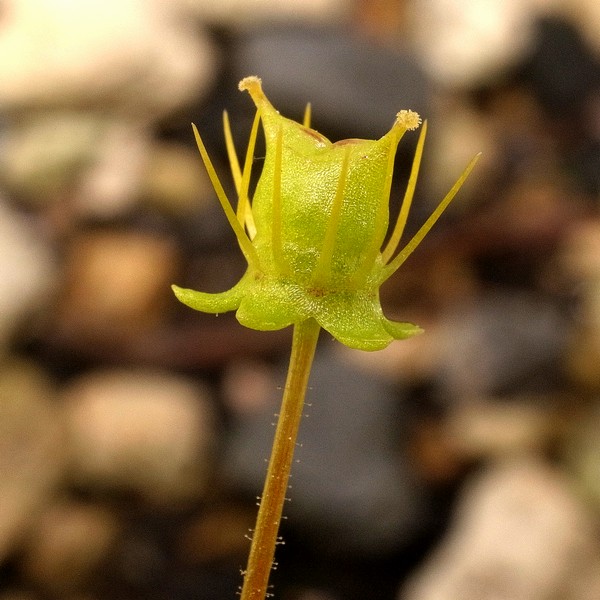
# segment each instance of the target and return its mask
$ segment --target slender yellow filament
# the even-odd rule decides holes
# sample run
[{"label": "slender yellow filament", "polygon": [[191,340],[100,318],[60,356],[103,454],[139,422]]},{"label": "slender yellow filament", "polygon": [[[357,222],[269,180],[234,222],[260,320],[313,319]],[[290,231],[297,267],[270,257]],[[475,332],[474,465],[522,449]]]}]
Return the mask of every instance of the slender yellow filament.
[{"label": "slender yellow filament", "polygon": [[246,154],[243,173],[241,170],[232,136],[228,113],[224,110],[223,117],[223,123],[225,140],[232,176],[238,197],[238,203],[236,212],[238,220],[242,226],[246,226],[249,238],[252,240],[256,234],[256,228],[248,194],[252,165],[260,118],[260,109],[256,113],[252,126]]},{"label": "slender yellow filament", "polygon": [[238,220],[243,224],[245,223],[250,239],[253,239],[256,234],[256,228],[248,194],[256,141],[258,133],[258,127],[261,116],[260,108],[256,113],[253,122],[247,148],[242,176],[240,189],[238,192],[239,197],[237,211]]},{"label": "slender yellow filament", "polygon": [[441,202],[417,232],[406,245],[390,263],[383,269],[378,283],[381,284],[394,274],[412,253],[430,230],[453,199],[462,186],[482,154],[479,152],[470,162],[461,175]]},{"label": "slender yellow filament", "polygon": [[225,142],[232,175],[236,191],[239,195],[241,185],[242,175],[241,170],[232,135],[229,117],[227,111],[223,111],[223,123]]},{"label": "slender yellow filament", "polygon": [[339,228],[340,221],[348,170],[351,146],[346,146],[344,154],[336,191],[332,204],[330,215],[323,241],[323,246],[316,266],[312,276],[312,282],[315,287],[321,287],[327,284],[328,276],[330,272],[337,233]]},{"label": "slender yellow filament", "polygon": [[239,222],[228,198],[219,179],[205,146],[195,125],[192,124],[193,131],[200,154],[214,189],[227,219],[235,234],[241,249],[250,266],[260,271],[260,266],[258,256],[248,236]]},{"label": "slender yellow filament", "polygon": [[425,121],[421,130],[417,144],[415,153],[407,186],[398,217],[394,229],[386,246],[382,253],[382,257],[384,264],[389,262],[396,250],[401,239],[407,220],[416,187],[423,151],[424,144],[427,131],[427,121]]},{"label": "slender yellow filament", "polygon": [[273,182],[272,226],[272,238],[273,256],[275,264],[280,273],[285,273],[287,270],[284,258],[282,238],[282,212],[281,189],[282,156],[283,146],[283,129],[280,124],[277,133],[275,151]]},{"label": "slender yellow filament", "polygon": [[312,110],[311,103],[307,103],[304,114],[303,122],[303,126],[310,129],[311,123]]}]

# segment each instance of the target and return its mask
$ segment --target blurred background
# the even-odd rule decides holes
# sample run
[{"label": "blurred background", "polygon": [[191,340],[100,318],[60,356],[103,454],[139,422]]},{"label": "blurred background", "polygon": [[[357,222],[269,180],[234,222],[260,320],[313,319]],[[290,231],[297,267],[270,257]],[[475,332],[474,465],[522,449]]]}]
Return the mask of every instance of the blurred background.
[{"label": "blurred background", "polygon": [[[419,226],[477,151],[484,154],[476,170],[440,224],[382,291],[387,316],[419,323],[427,333],[374,354],[349,351],[322,335],[311,385],[273,581],[276,598],[287,600],[599,600],[600,584],[600,7],[594,0],[86,0],[0,0],[0,600],[223,600],[235,598],[247,554],[289,351],[290,333],[244,330],[231,315],[202,315],[177,304],[169,284],[209,291],[229,289],[245,266],[194,147],[190,121],[197,123],[228,192],[232,192],[221,129],[222,109],[228,109],[239,153],[243,152],[254,110],[249,98],[236,90],[241,77],[258,74],[272,103],[285,115],[300,120],[306,101],[312,102],[314,127],[330,138],[383,136],[400,109],[413,109],[429,120],[430,132],[409,230]],[[417,135],[409,134],[400,143],[392,204],[397,211]]]}]

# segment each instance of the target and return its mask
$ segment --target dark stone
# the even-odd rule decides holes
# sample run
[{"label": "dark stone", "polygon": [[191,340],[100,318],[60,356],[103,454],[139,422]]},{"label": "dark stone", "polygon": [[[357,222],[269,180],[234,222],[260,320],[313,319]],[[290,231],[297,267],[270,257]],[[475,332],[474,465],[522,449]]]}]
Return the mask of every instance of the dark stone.
[{"label": "dark stone", "polygon": [[394,51],[362,39],[343,28],[318,28],[278,25],[271,25],[252,30],[238,41],[234,62],[234,73],[239,79],[252,73],[262,78],[266,94],[281,113],[297,120],[301,119],[307,102],[311,102],[314,127],[332,140],[350,136],[370,139],[385,134],[391,126],[398,110],[411,109],[424,116],[430,112],[429,84],[415,57],[409,52]]}]

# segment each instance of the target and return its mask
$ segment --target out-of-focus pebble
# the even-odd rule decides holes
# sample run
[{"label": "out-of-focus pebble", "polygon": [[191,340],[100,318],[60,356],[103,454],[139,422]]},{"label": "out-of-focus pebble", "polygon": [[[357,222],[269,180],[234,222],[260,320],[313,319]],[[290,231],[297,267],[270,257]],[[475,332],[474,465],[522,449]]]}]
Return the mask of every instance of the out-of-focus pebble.
[{"label": "out-of-focus pebble", "polygon": [[156,142],[151,145],[143,170],[138,193],[143,204],[151,208],[155,208],[166,214],[177,215],[184,215],[195,212],[203,208],[203,201],[214,201],[214,192],[201,162],[198,152],[181,145],[163,142]]},{"label": "out-of-focus pebble", "polygon": [[[447,193],[465,167],[474,156],[481,152],[481,157],[475,170],[461,189],[459,201],[451,204],[450,211],[466,214],[481,197],[481,182],[485,180],[485,174],[497,164],[499,150],[492,130],[479,113],[461,102],[451,102],[440,111],[443,119],[433,114],[431,120],[431,128],[434,133],[427,142],[428,172],[419,181],[419,188],[428,192],[423,195],[431,201],[430,212],[434,206]],[[423,208],[423,214],[427,211]]]},{"label": "out-of-focus pebble", "polygon": [[213,460],[214,427],[212,411],[207,393],[192,381],[170,374],[140,370],[122,371],[90,372],[74,382],[66,389],[64,406],[71,452],[70,477],[76,484],[98,490],[109,490],[133,493],[147,500],[164,504],[198,498],[205,489]]},{"label": "out-of-focus pebble", "polygon": [[577,479],[582,491],[596,507],[600,515],[600,404],[596,398],[596,405],[583,412],[580,419],[574,422],[572,431],[567,443],[566,452],[567,463]]},{"label": "out-of-focus pebble", "polygon": [[113,119],[106,124],[102,138],[98,141],[96,149],[96,159],[80,174],[80,183],[73,188],[74,206],[77,215],[109,218],[122,214],[134,205],[139,198],[139,186],[148,158],[150,142],[150,132],[135,122]]},{"label": "out-of-focus pebble", "polygon": [[595,219],[589,219],[570,228],[565,238],[559,262],[565,283],[578,291],[578,319],[569,338],[569,344],[565,354],[567,371],[572,378],[579,383],[597,388],[600,384],[600,222]]},{"label": "out-of-focus pebble", "polygon": [[222,388],[224,398],[229,409],[238,417],[251,416],[261,412],[270,407],[273,389],[277,389],[277,379],[278,371],[268,364],[255,360],[238,360],[228,366],[224,374]]},{"label": "out-of-focus pebble", "polygon": [[66,253],[65,266],[65,286],[57,307],[54,334],[67,345],[74,344],[85,349],[86,344],[94,342],[96,351],[106,345],[111,346],[115,343],[129,344],[135,341],[137,335],[157,325],[161,320],[166,303],[171,301],[170,285],[174,280],[178,262],[177,251],[173,240],[163,235],[136,231],[96,230],[78,235],[71,241]]},{"label": "out-of-focus pebble", "polygon": [[565,600],[595,600],[600,597],[600,553],[595,558],[593,558],[579,569],[576,578],[573,578],[569,591],[564,596]]},{"label": "out-of-focus pebble", "polygon": [[0,195],[0,271],[2,279],[0,287],[0,355],[4,353],[13,333],[25,318],[45,307],[54,285],[55,270],[50,249],[37,234],[25,217],[10,209],[5,203],[4,199]]},{"label": "out-of-focus pebble", "polygon": [[148,127],[158,120],[201,99],[213,83],[217,61],[217,50],[198,24],[181,14],[181,8],[160,0],[89,1],[75,4],[67,0],[23,0],[8,3],[3,11],[0,33],[0,103],[6,116],[4,141],[5,155],[0,166],[0,173],[19,197],[36,205],[67,198],[72,209],[85,216],[110,217],[121,214],[135,202],[148,149]]},{"label": "out-of-focus pebble", "polygon": [[541,15],[536,19],[535,28],[534,43],[521,67],[524,77],[539,103],[539,105],[551,119],[564,120],[569,124],[579,119],[587,120],[586,113],[599,92],[599,82],[600,62],[586,43],[585,39],[573,21],[551,13]]},{"label": "out-of-focus pebble", "polygon": [[55,392],[43,373],[33,364],[7,360],[0,363],[0,459],[0,560],[4,559],[32,526],[37,515],[50,501],[62,477],[65,465],[64,435],[59,414],[53,405]]},{"label": "out-of-focus pebble", "polygon": [[445,397],[461,401],[478,398],[509,394],[515,392],[546,390],[552,383],[551,374],[559,378],[567,324],[560,311],[541,296],[527,292],[497,291],[482,295],[475,304],[463,303],[459,308],[445,312],[436,331],[437,339],[438,372]]},{"label": "out-of-focus pebble", "polygon": [[75,180],[87,166],[95,160],[107,125],[107,117],[90,113],[63,109],[58,110],[30,113],[19,118],[18,125],[12,124],[6,128],[3,137],[3,151],[0,155],[0,175],[4,186],[10,189],[29,205],[37,207],[45,205],[59,197],[68,186],[72,186]]},{"label": "out-of-focus pebble", "polygon": [[256,511],[251,508],[232,505],[226,505],[207,509],[197,518],[188,523],[181,533],[179,544],[179,551],[182,559],[186,564],[208,563],[216,561],[224,561],[236,556],[242,563],[247,556],[248,548],[248,533],[255,525]]},{"label": "out-of-focus pebble", "polygon": [[148,2],[144,0],[91,0],[76,4],[68,0],[21,0],[5,5],[0,32],[0,104],[6,109],[19,111],[23,109],[58,106],[95,106],[129,115],[137,121],[157,118],[202,95],[211,83],[216,65],[214,48],[189,20],[182,19],[168,2]]},{"label": "out-of-focus pebble", "polygon": [[183,146],[150,140],[148,128],[112,115],[61,109],[53,111],[45,111],[20,119],[18,126],[8,127],[3,138],[4,151],[0,155],[0,182],[18,198],[19,202],[33,208],[42,208],[61,201],[63,210],[78,218],[92,217],[111,218],[122,214],[136,205],[143,205],[170,214],[187,214],[197,209],[203,199],[213,197],[212,188],[202,166],[198,153]]},{"label": "out-of-focus pebble", "polygon": [[3,140],[5,149],[0,158],[0,176],[14,195],[27,205],[37,208],[58,202],[68,205],[68,210],[78,217],[111,217],[121,214],[138,200],[141,175],[147,164],[149,148],[148,131],[137,123],[107,114],[60,109],[43,111],[19,119],[18,125],[9,126]]},{"label": "out-of-focus pebble", "polygon": [[463,88],[492,82],[520,60],[531,42],[534,13],[532,3],[518,0],[500,1],[471,0],[460,5],[442,0],[430,1],[418,0],[410,4],[412,15],[414,42],[419,54],[432,77],[440,83],[447,86]]},{"label": "out-of-focus pebble", "polygon": [[399,596],[403,600],[494,600],[501,598],[513,600],[545,600],[555,597],[557,590],[565,590],[570,580],[577,577],[577,571],[594,559],[596,548],[594,520],[583,503],[574,493],[570,481],[559,472],[541,462],[525,460],[516,460],[489,466],[486,472],[465,488],[449,533],[439,547],[412,579]]},{"label": "out-of-focus pebble", "polygon": [[99,505],[85,504],[72,501],[66,501],[49,507],[36,522],[35,530],[31,532],[24,546],[21,568],[24,575],[37,585],[60,596],[71,593],[87,583],[117,540],[120,529],[116,513]]},{"label": "out-of-focus pebble", "polygon": [[545,395],[538,398],[520,397],[495,401],[491,400],[462,404],[450,409],[445,431],[453,446],[460,455],[472,459],[487,459],[520,454],[527,452],[541,452],[562,433],[557,416],[552,410],[550,398]]},{"label": "out-of-focus pebble", "polygon": [[[594,283],[600,280],[600,220],[589,218],[584,221],[572,225],[566,233],[560,258],[560,264],[567,276]],[[587,318],[596,318],[600,323],[600,308],[599,312],[587,314]],[[596,304],[592,302],[589,306],[590,309],[595,308]],[[597,290],[591,289],[592,293]]]},{"label": "out-of-focus pebble", "polygon": [[327,591],[319,589],[304,589],[298,592],[298,595],[296,596],[296,600],[338,600],[339,596],[333,594]]},{"label": "out-of-focus pebble", "polygon": [[578,27],[586,38],[586,43],[595,50],[596,55],[600,58],[600,5],[594,0],[571,0],[568,2],[558,2],[559,6],[563,9],[565,16],[571,19]]},{"label": "out-of-focus pebble", "polygon": [[194,14],[204,22],[214,23],[230,27],[251,26],[275,21],[323,24],[339,21],[349,16],[350,12],[348,4],[345,0],[306,0],[302,2],[292,3],[286,0],[255,0],[251,3],[241,0],[223,0],[219,2],[206,2],[202,0],[177,0],[177,3]]}]

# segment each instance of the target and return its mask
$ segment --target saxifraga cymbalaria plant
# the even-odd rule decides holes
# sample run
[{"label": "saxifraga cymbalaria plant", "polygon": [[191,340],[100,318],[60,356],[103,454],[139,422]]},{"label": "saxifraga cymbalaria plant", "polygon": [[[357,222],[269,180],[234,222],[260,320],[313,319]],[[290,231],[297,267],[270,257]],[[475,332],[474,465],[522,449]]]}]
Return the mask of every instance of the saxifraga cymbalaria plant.
[{"label": "saxifraga cymbalaria plant", "polygon": [[[383,349],[393,341],[418,335],[422,330],[417,325],[389,320],[384,316],[379,298],[379,287],[396,272],[423,239],[458,192],[480,156],[476,155],[432,214],[408,242],[398,251],[417,182],[427,127],[425,121],[418,140],[408,184],[397,220],[388,237],[390,191],[397,145],[406,131],[418,128],[421,122],[417,112],[400,110],[389,132],[378,140],[347,139],[333,143],[310,127],[310,105],[301,124],[280,115],[266,98],[259,78],[253,76],[242,79],[238,89],[248,91],[257,108],[243,167],[238,161],[226,112],[224,118],[225,139],[238,198],[235,210],[229,201],[197,129],[193,128],[200,154],[227,219],[249,266],[239,282],[228,291],[212,294],[172,286],[178,300],[198,311],[217,314],[235,310],[239,323],[256,330],[277,330],[293,325],[293,339],[288,372],[272,450],[242,586],[241,600],[264,600],[269,594],[269,581],[307,385],[320,330],[325,330],[348,347],[370,351]],[[259,122],[266,138],[266,157],[252,199],[248,196]]]}]

